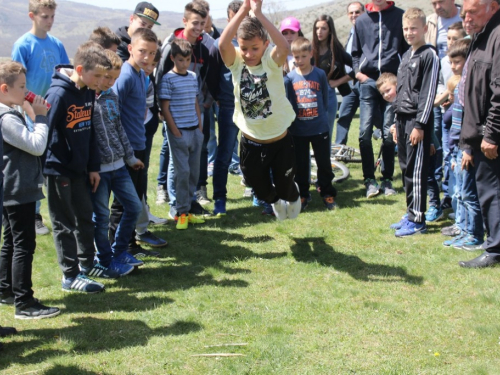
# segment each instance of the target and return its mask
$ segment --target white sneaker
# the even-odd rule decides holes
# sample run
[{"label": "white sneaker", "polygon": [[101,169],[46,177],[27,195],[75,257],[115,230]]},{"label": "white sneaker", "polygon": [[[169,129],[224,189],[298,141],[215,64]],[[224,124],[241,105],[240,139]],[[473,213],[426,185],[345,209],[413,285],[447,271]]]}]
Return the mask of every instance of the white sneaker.
[{"label": "white sneaker", "polygon": [[150,212],[149,206],[147,206],[149,223],[152,225],[163,225],[167,224],[168,220],[166,219],[157,217]]},{"label": "white sneaker", "polygon": [[159,205],[168,203],[168,195],[167,191],[163,185],[158,185],[157,188],[157,193],[156,204],[158,204]]},{"label": "white sneaker", "polygon": [[[286,202],[280,199],[278,201],[272,204],[272,207],[275,215],[277,219],[281,221],[287,219],[287,209]],[[300,198],[299,200],[299,209],[300,207]]]},{"label": "white sneaker", "polygon": [[290,202],[286,201],[286,214],[288,219],[294,219],[300,214],[301,208],[301,199],[299,195],[299,198],[294,202]]},{"label": "white sneaker", "polygon": [[207,194],[207,187],[205,186],[201,186],[200,189],[195,192],[196,200],[200,205],[206,205],[212,202],[211,201],[208,197]]}]

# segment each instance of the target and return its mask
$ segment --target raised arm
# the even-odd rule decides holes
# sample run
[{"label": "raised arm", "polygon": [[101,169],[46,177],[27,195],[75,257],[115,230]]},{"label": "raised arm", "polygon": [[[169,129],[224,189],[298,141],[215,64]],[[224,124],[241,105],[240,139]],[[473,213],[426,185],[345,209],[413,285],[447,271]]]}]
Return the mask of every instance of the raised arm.
[{"label": "raised arm", "polygon": [[255,15],[255,16],[262,24],[264,28],[269,34],[270,37],[275,45],[271,53],[271,56],[277,65],[281,67],[285,62],[287,58],[289,51],[289,45],[287,41],[278,29],[274,26],[272,22],[268,20],[262,12],[262,6],[263,0],[250,0],[251,9]]},{"label": "raised arm", "polygon": [[220,38],[219,43],[219,48],[221,55],[223,61],[226,66],[232,66],[234,62],[236,54],[236,50],[232,43],[232,40],[236,34],[239,26],[245,17],[247,16],[250,9],[250,0],[244,0],[243,4],[235,16],[231,20],[227,26],[224,30]]}]

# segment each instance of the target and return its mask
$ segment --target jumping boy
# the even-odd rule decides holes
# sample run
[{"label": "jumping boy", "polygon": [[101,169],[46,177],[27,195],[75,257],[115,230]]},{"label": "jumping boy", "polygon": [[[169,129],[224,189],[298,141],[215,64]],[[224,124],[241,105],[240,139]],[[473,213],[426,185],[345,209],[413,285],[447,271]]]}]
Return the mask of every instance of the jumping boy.
[{"label": "jumping boy", "polygon": [[187,70],[191,62],[192,48],[188,41],[181,39],[175,39],[171,44],[170,56],[174,64],[174,68],[164,75],[160,84],[159,96],[162,110],[166,122],[170,153],[176,173],[176,213],[177,219],[176,229],[187,229],[189,223],[204,223],[204,220],[190,213],[192,198],[195,191],[199,175],[200,156],[203,139],[203,133],[200,109],[197,96],[199,91],[196,73]]},{"label": "jumping boy", "polygon": [[0,293],[2,304],[15,304],[15,319],[39,319],[52,317],[61,313],[58,308],[45,306],[33,297],[32,282],[32,265],[36,242],[35,226],[33,225],[35,213],[35,202],[43,198],[42,188],[43,178],[40,158],[46,147],[48,133],[46,103],[41,96],[36,96],[32,105],[33,111],[36,116],[33,131],[29,131],[24,116],[11,107],[18,105],[23,106],[26,87],[26,71],[20,63],[16,62],[0,63],[0,121],[3,137],[3,173],[5,177],[3,185],[4,196],[3,209],[3,244],[0,256]]},{"label": "jumping boy", "polygon": [[433,127],[433,108],[439,72],[439,59],[434,47],[425,44],[425,34],[427,30],[425,14],[419,8],[410,8],[403,14],[403,32],[405,39],[411,48],[404,54],[398,70],[396,99],[393,105],[396,115],[396,128],[398,144],[398,157],[404,180],[407,209],[407,213],[399,223],[400,227],[395,233],[396,237],[403,237],[426,232],[425,215],[426,209],[428,164],[430,155],[431,133],[431,127]]},{"label": "jumping boy", "polygon": [[[48,33],[51,29],[54,21],[57,4],[54,0],[29,0],[29,11],[28,15],[32,22],[32,28],[14,43],[11,54],[12,60],[20,62],[26,70],[27,89],[38,95],[44,97],[50,85],[55,66],[62,64],[69,64],[70,62],[64,47],[61,41]],[[40,213],[41,202],[39,200],[36,204],[35,226],[37,235],[45,235],[49,234],[49,229],[44,225],[42,217]],[[33,125],[34,115],[30,106],[25,103],[24,109],[27,115],[27,122],[30,129]]]},{"label": "jumping boy", "polygon": [[[287,59],[289,44],[280,32],[262,13],[262,0],[245,0],[241,8],[225,29],[220,39],[219,47],[224,64],[230,69],[235,89],[235,111],[233,119],[242,132],[240,147],[241,168],[245,179],[253,189],[258,198],[272,205],[276,217],[280,220],[296,218],[300,212],[301,202],[297,187],[294,182],[295,170],[295,160],[293,140],[287,129],[296,116],[290,103],[286,98],[283,82],[282,67]],[[239,47],[235,48],[231,41],[236,33]],[[273,48],[269,43],[267,31],[275,44]],[[256,17],[246,17],[251,9]],[[273,174],[274,186],[271,181],[270,170]]]},{"label": "jumping boy", "polygon": [[328,210],[333,210],[336,205],[335,199],[336,191],[332,184],[334,176],[330,160],[330,149],[327,107],[328,107],[328,81],[324,71],[311,65],[311,60],[313,56],[311,43],[307,38],[300,37],[291,43],[291,48],[295,69],[288,73],[285,80],[289,98],[297,116],[290,128],[295,147],[297,173],[295,179],[299,187],[301,200],[301,211],[306,208],[310,199],[309,189],[310,185],[310,146],[312,146],[318,167],[318,188],[324,204]]},{"label": "jumping boy", "polygon": [[[99,151],[101,158],[100,175],[101,179],[96,191],[91,194],[93,206],[93,220],[95,224],[94,238],[97,251],[96,256],[100,264],[117,272],[120,276],[124,276],[133,271],[135,266],[139,266],[144,263],[127,253],[128,244],[135,227],[139,215],[142,209],[142,205],[137,195],[130,176],[126,168],[126,164],[133,169],[142,169],[144,165],[141,160],[137,159],[121,124],[118,101],[118,97],[111,88],[120,74],[122,61],[118,55],[110,50],[105,50],[106,55],[110,61],[112,68],[106,72],[103,79],[98,88],[93,119]],[[108,241],[109,215],[110,217],[109,203],[111,191],[117,197],[124,209],[121,219],[112,242]]]},{"label": "jumping boy", "polygon": [[88,188],[89,182],[94,193],[99,185],[100,158],[94,128],[91,123],[96,90],[106,71],[111,69],[111,65],[102,48],[94,42],[86,42],[79,47],[74,58],[74,67],[70,65],[61,65],[56,67],[52,83],[47,93],[46,99],[52,106],[48,115],[49,137],[45,160],[44,173],[47,177],[48,206],[53,229],[54,242],[60,267],[63,274],[62,285],[63,291],[77,291],[89,293],[97,293],[104,290],[104,285],[89,279],[86,275],[93,274],[110,278],[118,277],[117,273],[98,264],[94,264],[94,225],[92,221],[92,204]]}]

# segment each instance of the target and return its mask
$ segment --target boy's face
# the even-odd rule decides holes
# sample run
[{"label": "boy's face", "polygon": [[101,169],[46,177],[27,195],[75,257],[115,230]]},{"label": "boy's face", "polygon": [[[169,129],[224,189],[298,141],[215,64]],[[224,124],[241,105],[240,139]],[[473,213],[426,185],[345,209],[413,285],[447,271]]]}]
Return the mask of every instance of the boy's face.
[{"label": "boy's face", "polygon": [[292,53],[296,67],[298,67],[303,73],[308,71],[311,67],[311,65],[312,51],[301,51],[297,52]]},{"label": "boy's face", "polygon": [[288,42],[291,47],[292,42],[296,40],[298,37],[298,32],[288,29],[286,29],[282,31],[282,34]]},{"label": "boy's face", "polygon": [[452,45],[458,40],[463,38],[464,37],[462,31],[458,30],[448,30],[447,35],[447,45],[448,51]]},{"label": "boy's face", "polygon": [[185,74],[187,71],[191,62],[191,55],[186,57],[185,57],[180,54],[175,55],[177,56],[171,56],[171,58],[173,62],[175,67],[175,71],[180,74]]},{"label": "boy's face", "polygon": [[50,9],[47,7],[41,7],[37,14],[30,12],[29,15],[30,19],[32,20],[37,31],[49,32],[51,29],[54,22],[55,14],[55,9]]},{"label": "boy's face", "polygon": [[403,31],[404,37],[407,43],[411,46],[420,46],[425,44],[425,34],[427,31],[427,26],[419,19],[403,19]]},{"label": "boy's face", "polygon": [[251,67],[259,65],[261,63],[261,59],[269,43],[269,41],[264,42],[260,37],[255,37],[249,40],[244,40],[238,37],[238,42],[241,55],[246,65]]},{"label": "boy's face", "polygon": [[100,82],[98,88],[102,91],[106,91],[110,89],[114,84],[119,76],[121,71],[121,69],[113,69],[109,70],[106,70],[102,80]]},{"label": "boy's face", "polygon": [[450,63],[451,69],[454,75],[462,75],[462,72],[466,61],[464,57],[460,56],[456,56],[458,57],[450,58]]},{"label": "boy's face", "polygon": [[79,76],[79,80],[87,87],[92,90],[98,89],[100,84],[102,81],[107,71],[101,68],[96,68],[89,70],[85,70],[82,66],[78,66],[75,68]]},{"label": "boy's face", "polygon": [[203,18],[199,15],[195,13],[190,13],[187,18],[184,16],[183,21],[185,27],[184,35],[192,44],[200,36],[204,29],[207,19]]},{"label": "boy's face", "polygon": [[142,28],[146,28],[150,29],[154,26],[154,22],[145,18],[135,15],[130,16],[130,21],[128,30],[128,34],[131,36],[137,29]]},{"label": "boy's face", "polygon": [[156,67],[157,66],[157,62],[153,61],[149,62],[148,62],[147,66],[144,68],[143,69],[146,75],[147,76],[151,75]]},{"label": "boy's face", "polygon": [[383,97],[387,102],[394,102],[394,101],[396,97],[396,85],[395,85],[391,83],[387,82],[383,84],[380,86],[379,91]]},{"label": "boy's face", "polygon": [[136,68],[145,69],[153,62],[155,57],[158,46],[155,42],[150,42],[140,39],[135,41],[131,44],[128,47],[131,57],[132,58]]},{"label": "boy's face", "polygon": [[14,82],[12,86],[10,86],[4,83],[0,86],[1,88],[2,94],[6,94],[5,98],[6,100],[5,104],[9,106],[17,105],[21,106],[24,104],[24,100],[27,91],[26,86],[26,77],[24,73],[20,73]]}]

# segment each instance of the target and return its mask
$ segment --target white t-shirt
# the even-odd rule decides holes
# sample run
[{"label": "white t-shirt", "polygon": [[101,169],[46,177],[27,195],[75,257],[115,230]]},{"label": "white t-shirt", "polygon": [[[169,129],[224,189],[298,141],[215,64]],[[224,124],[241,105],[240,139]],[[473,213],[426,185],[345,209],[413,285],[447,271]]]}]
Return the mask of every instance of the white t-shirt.
[{"label": "white t-shirt", "polygon": [[271,57],[272,46],[268,46],[261,59],[260,65],[249,67],[245,64],[238,48],[236,48],[236,56],[233,65],[227,68],[231,71],[234,88],[235,106],[233,121],[241,131],[253,138],[261,140],[267,140],[277,137],[285,132],[295,118],[295,113],[292,106],[286,97],[282,70]]}]

